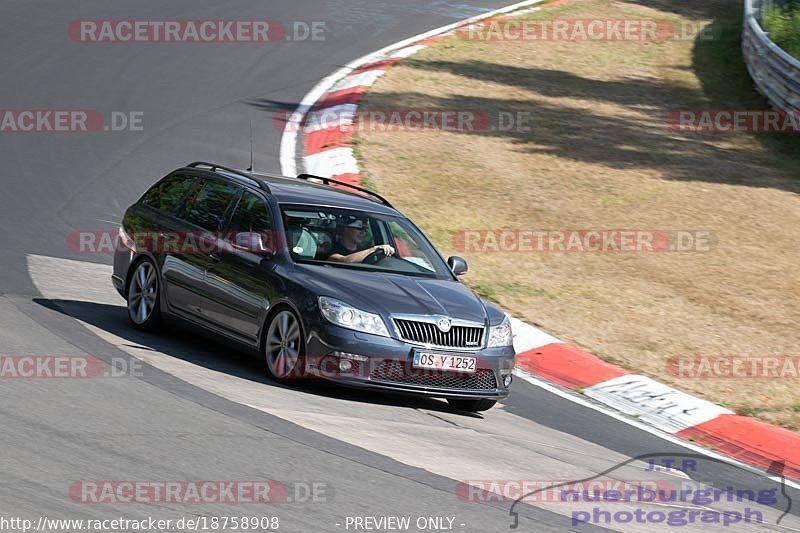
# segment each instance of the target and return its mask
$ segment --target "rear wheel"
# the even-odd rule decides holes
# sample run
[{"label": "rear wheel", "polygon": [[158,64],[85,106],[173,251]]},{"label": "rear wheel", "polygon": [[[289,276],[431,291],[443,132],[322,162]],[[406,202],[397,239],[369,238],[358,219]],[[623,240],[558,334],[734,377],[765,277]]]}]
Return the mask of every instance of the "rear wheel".
[{"label": "rear wheel", "polygon": [[271,319],[267,327],[264,345],[267,370],[271,377],[280,382],[284,382],[303,377],[304,365],[303,353],[304,347],[300,322],[296,315],[288,309],[284,309],[277,312]]},{"label": "rear wheel", "polygon": [[143,259],[135,265],[133,273],[128,284],[127,297],[128,317],[136,328],[148,331],[154,331],[160,328],[161,322],[158,272],[152,261],[148,259]]},{"label": "rear wheel", "polygon": [[447,400],[451,407],[461,410],[474,412],[485,411],[493,407],[497,403],[496,400],[488,399],[452,399],[448,398]]}]

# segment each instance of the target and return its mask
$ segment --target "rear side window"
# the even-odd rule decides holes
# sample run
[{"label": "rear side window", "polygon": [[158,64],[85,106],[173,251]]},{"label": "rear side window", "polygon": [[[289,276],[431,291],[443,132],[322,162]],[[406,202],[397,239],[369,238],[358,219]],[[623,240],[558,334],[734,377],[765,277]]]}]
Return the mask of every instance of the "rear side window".
[{"label": "rear side window", "polygon": [[221,222],[231,204],[239,192],[239,188],[235,185],[209,180],[203,186],[192,202],[186,208],[184,219],[193,224],[210,231],[218,230]]},{"label": "rear side window", "polygon": [[143,204],[160,211],[169,213],[174,212],[195,182],[195,177],[175,175],[164,178],[150,189],[144,196],[142,200]]}]

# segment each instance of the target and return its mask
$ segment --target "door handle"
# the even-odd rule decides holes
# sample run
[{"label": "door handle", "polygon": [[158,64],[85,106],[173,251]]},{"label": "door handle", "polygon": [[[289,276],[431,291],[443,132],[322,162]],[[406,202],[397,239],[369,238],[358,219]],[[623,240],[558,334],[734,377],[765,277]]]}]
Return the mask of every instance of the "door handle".
[{"label": "door handle", "polygon": [[222,258],[218,253],[214,252],[212,252],[209,256],[212,261],[216,263],[217,262],[219,262]]}]

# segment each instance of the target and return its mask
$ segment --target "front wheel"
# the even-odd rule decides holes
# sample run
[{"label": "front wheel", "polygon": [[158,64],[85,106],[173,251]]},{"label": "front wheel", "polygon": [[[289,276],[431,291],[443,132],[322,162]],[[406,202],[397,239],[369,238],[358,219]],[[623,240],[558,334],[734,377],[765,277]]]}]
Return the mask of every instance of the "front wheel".
[{"label": "front wheel", "polygon": [[278,312],[273,316],[268,324],[264,346],[267,370],[271,377],[280,382],[285,382],[302,377],[304,366],[303,354],[304,346],[301,326],[298,318],[292,311],[285,309]]},{"label": "front wheel", "polygon": [[469,399],[452,399],[448,398],[447,400],[451,407],[461,410],[475,412],[485,411],[492,408],[497,403],[496,400],[488,399],[477,399],[473,400]]},{"label": "front wheel", "polygon": [[158,273],[153,262],[148,259],[144,259],[137,263],[128,285],[127,296],[128,317],[136,328],[147,331],[157,331],[161,326],[160,302]]}]

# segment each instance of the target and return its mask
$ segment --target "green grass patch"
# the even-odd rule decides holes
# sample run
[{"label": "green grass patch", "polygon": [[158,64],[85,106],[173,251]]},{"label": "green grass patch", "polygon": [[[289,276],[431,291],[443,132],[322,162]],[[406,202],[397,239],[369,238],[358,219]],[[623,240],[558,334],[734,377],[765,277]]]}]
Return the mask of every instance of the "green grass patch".
[{"label": "green grass patch", "polygon": [[764,29],[768,32],[771,40],[784,50],[795,57],[800,59],[800,1],[791,1],[782,6],[775,6],[765,13],[762,24]]}]

